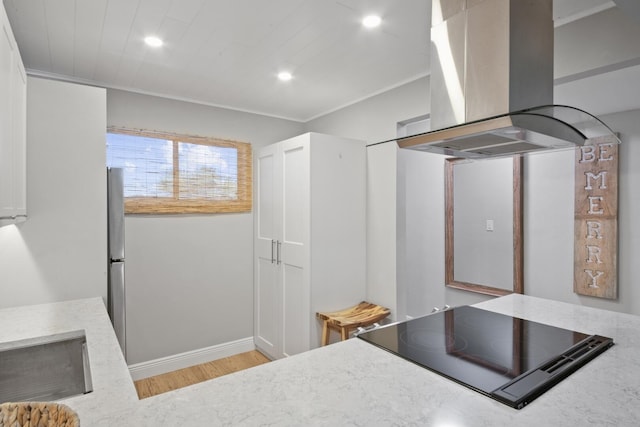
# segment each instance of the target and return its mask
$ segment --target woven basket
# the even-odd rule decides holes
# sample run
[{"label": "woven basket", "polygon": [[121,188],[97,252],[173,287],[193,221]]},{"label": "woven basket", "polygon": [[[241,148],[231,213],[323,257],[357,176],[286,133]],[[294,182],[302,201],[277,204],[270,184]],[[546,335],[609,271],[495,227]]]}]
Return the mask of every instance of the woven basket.
[{"label": "woven basket", "polygon": [[0,404],[0,427],[80,427],[80,422],[77,414],[66,405],[48,402],[20,402],[16,403],[8,402]]}]

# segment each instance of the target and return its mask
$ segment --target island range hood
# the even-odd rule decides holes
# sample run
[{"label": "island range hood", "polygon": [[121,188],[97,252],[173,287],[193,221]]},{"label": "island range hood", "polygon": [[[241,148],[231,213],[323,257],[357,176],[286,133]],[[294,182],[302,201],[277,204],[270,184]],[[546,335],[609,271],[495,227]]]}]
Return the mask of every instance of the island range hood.
[{"label": "island range hood", "polygon": [[619,142],[614,133],[596,117],[584,111],[568,106],[553,105],[553,33],[552,0],[432,0],[431,57],[431,128],[437,130],[396,140],[399,147],[473,159],[570,148],[592,143],[596,137],[611,137],[614,142]]}]

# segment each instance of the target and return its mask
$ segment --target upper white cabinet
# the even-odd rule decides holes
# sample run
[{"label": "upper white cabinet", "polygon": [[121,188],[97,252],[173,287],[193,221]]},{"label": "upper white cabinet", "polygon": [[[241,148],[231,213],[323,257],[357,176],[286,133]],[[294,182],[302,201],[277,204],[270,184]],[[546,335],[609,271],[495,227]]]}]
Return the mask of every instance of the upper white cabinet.
[{"label": "upper white cabinet", "polygon": [[366,153],[364,142],[314,133],[308,133],[258,150],[254,171],[256,179],[254,204],[255,208],[254,272],[255,294],[254,339],[256,346],[272,358],[282,358],[320,346],[320,325],[314,314],[318,311],[331,311],[345,308],[365,300],[366,260]]},{"label": "upper white cabinet", "polygon": [[0,7],[0,225],[26,217],[27,212],[26,204],[26,74],[15,39],[12,32],[4,7]]}]

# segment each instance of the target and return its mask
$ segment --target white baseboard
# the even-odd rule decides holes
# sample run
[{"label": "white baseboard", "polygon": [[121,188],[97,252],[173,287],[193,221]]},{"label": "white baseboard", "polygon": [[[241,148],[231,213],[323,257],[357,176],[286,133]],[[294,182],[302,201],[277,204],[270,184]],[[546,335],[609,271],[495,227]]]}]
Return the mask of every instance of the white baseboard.
[{"label": "white baseboard", "polygon": [[134,381],[200,364],[241,353],[255,350],[253,336],[243,339],[178,354],[135,364],[128,366],[131,376]]}]

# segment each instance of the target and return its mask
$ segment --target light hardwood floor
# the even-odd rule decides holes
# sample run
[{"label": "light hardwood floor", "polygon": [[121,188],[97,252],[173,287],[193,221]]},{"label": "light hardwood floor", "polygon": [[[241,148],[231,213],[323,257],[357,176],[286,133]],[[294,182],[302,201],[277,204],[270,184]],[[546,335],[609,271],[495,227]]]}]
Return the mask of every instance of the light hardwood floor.
[{"label": "light hardwood floor", "polygon": [[233,356],[216,360],[202,364],[156,376],[143,379],[134,382],[139,398],[142,399],[169,391],[242,370],[269,362],[270,360],[258,351],[251,351]]}]

